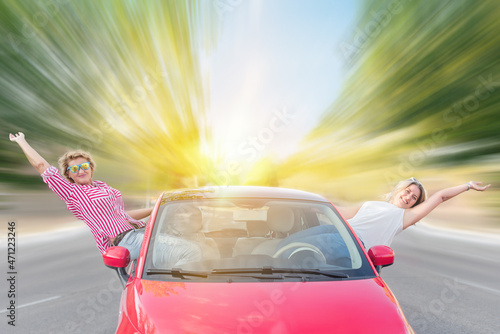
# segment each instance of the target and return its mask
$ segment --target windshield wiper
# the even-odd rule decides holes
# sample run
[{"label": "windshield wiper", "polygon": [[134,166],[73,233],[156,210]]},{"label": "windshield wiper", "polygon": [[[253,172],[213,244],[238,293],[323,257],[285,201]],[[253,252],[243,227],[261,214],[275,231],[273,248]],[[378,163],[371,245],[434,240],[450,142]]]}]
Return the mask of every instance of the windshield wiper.
[{"label": "windshield wiper", "polygon": [[227,275],[246,274],[258,273],[261,275],[246,275],[243,277],[249,277],[259,279],[281,279],[285,278],[281,275],[268,275],[262,276],[262,271],[255,271],[249,272],[251,271],[239,272],[228,272],[224,273],[220,272],[210,272],[191,271],[187,271],[177,268],[171,269],[148,269],[147,272],[148,275],[172,275],[172,277],[177,278],[185,279],[185,276],[191,276],[195,277],[206,278],[210,275],[215,274]]},{"label": "windshield wiper", "polygon": [[242,268],[220,269],[214,269],[210,272],[196,271],[187,271],[179,268],[165,269],[147,269],[147,275],[172,275],[172,277],[184,279],[187,276],[206,278],[211,275],[227,275],[250,274],[257,274],[260,276],[249,276],[256,278],[278,279],[282,279],[285,277],[276,274],[320,275],[333,278],[349,278],[349,275],[342,272],[334,272],[324,271],[317,269],[286,268],[276,268],[269,266],[265,266],[260,268]]},{"label": "windshield wiper", "polygon": [[349,278],[348,274],[341,272],[329,272],[316,269],[287,268],[276,268],[269,266],[265,266],[261,268],[246,268],[224,269],[213,269],[210,274],[218,275],[233,274],[260,274],[264,275],[281,274],[291,274],[289,273],[298,274],[317,275],[321,275],[334,278]]},{"label": "windshield wiper", "polygon": [[174,268],[170,269],[148,269],[147,272],[148,275],[171,275],[176,278],[184,278],[184,276],[190,276],[206,278],[208,277],[209,273],[205,272],[197,271],[186,271],[179,268]]}]

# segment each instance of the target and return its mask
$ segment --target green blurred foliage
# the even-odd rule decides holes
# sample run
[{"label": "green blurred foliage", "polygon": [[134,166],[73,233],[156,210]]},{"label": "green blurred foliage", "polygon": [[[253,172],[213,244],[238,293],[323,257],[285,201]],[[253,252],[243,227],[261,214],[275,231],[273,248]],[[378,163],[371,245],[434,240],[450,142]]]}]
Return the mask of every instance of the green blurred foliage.
[{"label": "green blurred foliage", "polygon": [[139,186],[146,173],[154,173],[160,187],[178,184],[181,179],[199,173],[200,163],[204,158],[199,149],[210,135],[205,123],[205,110],[208,102],[206,85],[208,80],[203,63],[216,38],[214,26],[217,17],[215,6],[198,0],[175,1],[71,1],[5,0],[0,2],[0,115],[2,126],[0,130],[0,175],[4,183],[17,181],[10,176],[19,167],[28,164],[20,149],[8,141],[8,132],[23,131],[30,143],[52,164],[67,149],[84,149],[96,155],[135,166],[130,170]]},{"label": "green blurred foliage", "polygon": [[[209,88],[207,57],[216,43],[217,8],[211,0],[149,1],[3,0],[0,4],[0,136],[0,182],[30,183],[38,177],[26,171],[27,161],[20,149],[6,139],[9,132],[23,131],[32,145],[52,164],[67,149],[83,148],[98,156],[98,175],[106,175],[106,181],[119,188],[160,189],[209,184],[243,183],[290,186],[329,193],[345,201],[368,199],[389,190],[397,180],[414,176],[429,183],[431,189],[476,179],[500,185],[500,6],[497,1],[424,1],[364,0],[354,31],[336,48],[344,57],[347,78],[340,95],[324,113],[317,126],[303,142],[301,150],[279,165],[272,159],[264,159],[249,167],[249,175],[232,175],[232,167],[221,168],[219,158],[207,154],[204,148],[211,136],[206,119]],[[499,192],[493,189],[480,201],[496,209],[500,197]]]},{"label": "green blurred foliage", "polygon": [[[476,179],[494,183],[500,182],[500,26],[500,4],[496,1],[413,1],[365,0],[353,35],[339,46],[346,63],[347,79],[340,96],[326,111],[317,126],[303,143],[301,150],[280,167],[282,177],[296,180],[299,173],[306,178],[314,176],[313,183],[323,179],[323,187],[343,185],[340,190],[346,199],[357,200],[371,196],[383,189],[389,189],[399,180],[415,176],[434,180],[444,184],[448,181]],[[499,198],[495,191],[489,191],[487,203]]]}]

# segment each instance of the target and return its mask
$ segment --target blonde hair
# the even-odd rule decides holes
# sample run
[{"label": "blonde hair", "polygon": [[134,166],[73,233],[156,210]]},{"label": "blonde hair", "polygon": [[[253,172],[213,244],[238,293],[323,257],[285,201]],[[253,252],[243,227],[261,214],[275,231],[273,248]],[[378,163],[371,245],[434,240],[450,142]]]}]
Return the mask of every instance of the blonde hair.
[{"label": "blonde hair", "polygon": [[88,152],[78,150],[74,151],[71,151],[67,152],[62,156],[60,157],[58,161],[61,173],[62,174],[72,183],[74,183],[74,180],[69,177],[69,170],[66,169],[69,167],[69,162],[75,159],[79,158],[83,158],[87,160],[90,164],[90,167],[92,171],[93,172],[96,166],[96,165],[91,156]]},{"label": "blonde hair", "polygon": [[391,202],[400,191],[405,189],[411,185],[414,184],[419,188],[421,192],[420,195],[415,203],[412,207],[414,207],[419,204],[423,202],[427,199],[427,193],[425,189],[421,183],[417,180],[414,178],[409,178],[411,179],[404,180],[399,182],[390,193],[385,196],[387,202]]}]

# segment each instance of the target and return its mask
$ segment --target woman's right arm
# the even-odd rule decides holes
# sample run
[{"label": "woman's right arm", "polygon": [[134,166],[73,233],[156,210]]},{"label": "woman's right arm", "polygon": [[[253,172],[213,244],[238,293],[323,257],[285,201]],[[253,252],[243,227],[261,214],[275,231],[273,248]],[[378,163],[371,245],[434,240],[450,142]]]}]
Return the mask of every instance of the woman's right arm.
[{"label": "woman's right arm", "polygon": [[16,135],[10,134],[9,137],[12,142],[17,142],[25,154],[31,165],[41,174],[48,168],[50,167],[50,164],[42,157],[30,146],[26,140],[24,135],[22,132],[18,132]]}]

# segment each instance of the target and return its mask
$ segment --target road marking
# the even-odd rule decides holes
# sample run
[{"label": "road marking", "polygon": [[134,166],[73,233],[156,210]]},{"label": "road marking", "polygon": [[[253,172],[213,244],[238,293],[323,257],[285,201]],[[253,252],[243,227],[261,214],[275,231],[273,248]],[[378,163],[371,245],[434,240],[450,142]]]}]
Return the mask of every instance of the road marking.
[{"label": "road marking", "polygon": [[492,288],[476,283],[468,281],[460,280],[462,279],[457,279],[457,282],[466,285],[476,288],[481,289],[486,291],[495,293],[496,294],[500,294],[500,290],[499,290]]},{"label": "road marking", "polygon": [[[20,309],[21,308],[30,306],[46,302],[54,300],[59,298],[62,296],[55,296],[53,297],[47,298],[42,300],[36,301],[29,303],[21,305],[16,307],[16,309]],[[0,310],[0,314],[5,313],[9,310],[2,310],[1,312]]]}]

